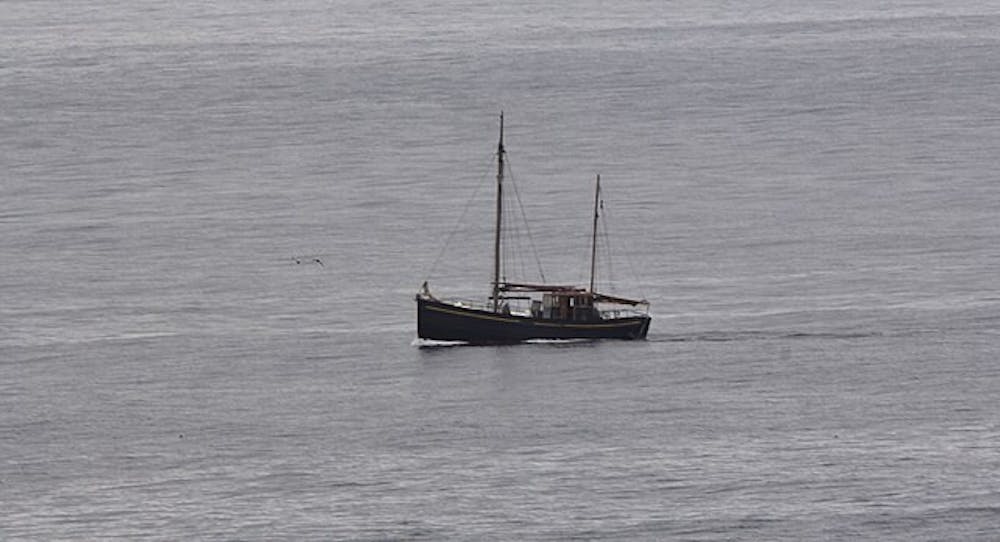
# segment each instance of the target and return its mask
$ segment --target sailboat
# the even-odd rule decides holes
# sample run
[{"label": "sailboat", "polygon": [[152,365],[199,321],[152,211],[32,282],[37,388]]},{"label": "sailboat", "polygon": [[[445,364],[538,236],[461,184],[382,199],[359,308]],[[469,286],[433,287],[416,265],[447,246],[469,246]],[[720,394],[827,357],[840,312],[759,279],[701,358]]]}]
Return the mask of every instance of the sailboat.
[{"label": "sailboat", "polygon": [[[418,338],[439,341],[459,341],[471,344],[506,344],[538,339],[613,339],[636,340],[645,338],[651,321],[648,302],[600,293],[594,289],[600,197],[600,175],[597,176],[593,214],[593,228],[591,243],[590,279],[588,287],[581,286],[511,282],[501,275],[501,249],[505,154],[503,134],[503,112],[500,116],[500,135],[497,149],[496,210],[494,238],[493,277],[490,296],[485,304],[459,300],[440,299],[432,294],[426,280],[416,296]],[[527,310],[511,310],[510,301],[529,302]]]}]

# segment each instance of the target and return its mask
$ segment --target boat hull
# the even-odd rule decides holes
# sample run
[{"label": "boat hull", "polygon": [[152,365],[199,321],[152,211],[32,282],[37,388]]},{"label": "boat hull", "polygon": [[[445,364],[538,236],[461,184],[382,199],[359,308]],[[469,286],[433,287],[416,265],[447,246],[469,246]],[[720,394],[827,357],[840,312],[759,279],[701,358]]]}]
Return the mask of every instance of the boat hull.
[{"label": "boat hull", "polygon": [[646,337],[650,321],[649,316],[638,316],[587,322],[571,322],[541,319],[517,315],[508,315],[470,308],[418,296],[416,300],[418,313],[418,338],[445,341],[462,341],[473,344],[494,344],[515,343],[533,339],[609,339],[638,340]]}]

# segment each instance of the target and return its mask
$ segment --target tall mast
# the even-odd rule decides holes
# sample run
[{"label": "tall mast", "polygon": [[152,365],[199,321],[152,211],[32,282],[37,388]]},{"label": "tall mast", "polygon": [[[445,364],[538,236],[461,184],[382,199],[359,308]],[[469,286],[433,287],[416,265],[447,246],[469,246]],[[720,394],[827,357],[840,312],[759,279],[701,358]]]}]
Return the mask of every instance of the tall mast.
[{"label": "tall mast", "polygon": [[494,270],[492,294],[494,312],[498,311],[499,305],[500,273],[500,258],[501,238],[502,216],[502,192],[504,169],[503,121],[503,113],[501,110],[500,115],[500,134],[497,153],[498,157],[497,182],[496,205],[495,239],[494,248]]},{"label": "tall mast", "polygon": [[600,193],[600,174],[597,175],[594,204],[593,222],[592,245],[589,292],[594,293],[594,283],[596,256],[597,229],[598,219],[598,209]]}]

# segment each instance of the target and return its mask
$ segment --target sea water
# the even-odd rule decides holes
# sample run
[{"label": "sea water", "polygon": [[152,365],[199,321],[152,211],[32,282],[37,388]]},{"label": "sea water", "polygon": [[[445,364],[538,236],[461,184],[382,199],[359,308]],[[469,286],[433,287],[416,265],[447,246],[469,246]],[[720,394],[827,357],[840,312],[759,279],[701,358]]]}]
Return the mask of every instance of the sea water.
[{"label": "sea water", "polygon": [[[1000,133],[1000,8],[984,2],[644,2],[502,3],[471,0],[410,3],[339,1],[171,3],[11,0],[0,6],[0,538],[11,539],[769,539],[993,539],[1000,524],[1000,333],[1000,191],[996,154]],[[425,279],[436,294],[487,296],[492,268],[491,162],[500,110],[505,110],[507,150],[535,248],[549,281],[578,283],[586,278],[593,176],[601,173],[613,256],[597,275],[600,288],[650,299],[653,320],[647,341],[429,348],[415,346],[415,294]]]}]

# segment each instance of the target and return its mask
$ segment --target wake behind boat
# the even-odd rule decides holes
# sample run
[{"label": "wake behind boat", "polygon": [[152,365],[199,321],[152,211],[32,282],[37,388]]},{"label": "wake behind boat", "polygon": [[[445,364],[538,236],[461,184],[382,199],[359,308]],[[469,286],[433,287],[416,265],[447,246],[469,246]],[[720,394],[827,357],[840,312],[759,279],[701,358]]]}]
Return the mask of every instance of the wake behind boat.
[{"label": "wake behind boat", "polygon": [[[473,344],[496,344],[513,343],[536,339],[645,339],[650,323],[647,301],[602,294],[594,289],[600,197],[600,176],[597,176],[594,204],[589,287],[511,282],[501,276],[501,253],[505,154],[503,136],[503,113],[500,117],[500,134],[497,153],[496,212],[492,289],[486,303],[440,299],[432,295],[426,281],[416,296],[418,338],[442,341],[461,341]],[[511,302],[526,305],[523,310],[512,309]]]}]

